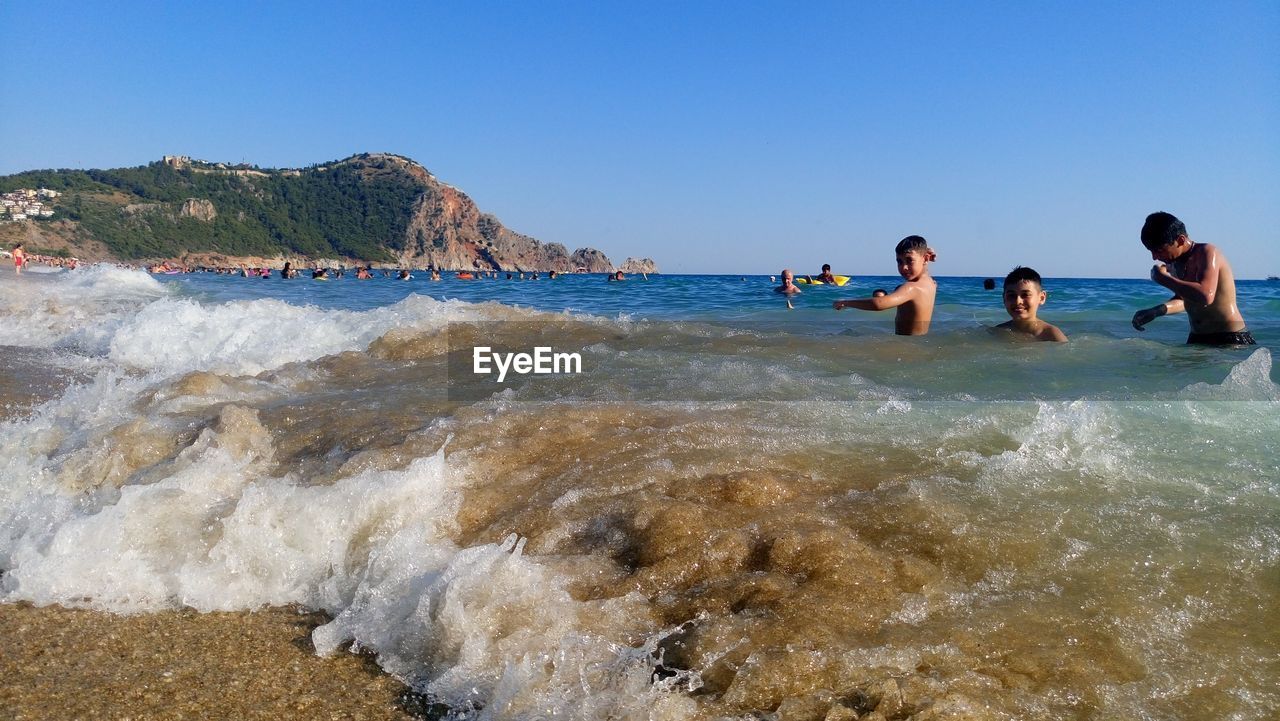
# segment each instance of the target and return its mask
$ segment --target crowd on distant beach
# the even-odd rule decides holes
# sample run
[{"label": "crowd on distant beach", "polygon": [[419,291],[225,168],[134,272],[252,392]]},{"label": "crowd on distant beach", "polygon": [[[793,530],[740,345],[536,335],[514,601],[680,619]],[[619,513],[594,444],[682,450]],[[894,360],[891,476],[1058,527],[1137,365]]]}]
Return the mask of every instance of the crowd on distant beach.
[{"label": "crowd on distant beach", "polygon": [[[267,266],[191,266],[165,261],[144,266],[146,270],[153,274],[209,273],[254,278],[269,278],[292,279],[300,277],[300,272],[289,260],[277,271]],[[352,273],[357,280],[370,280],[378,277],[411,280],[414,276],[409,268],[375,268],[371,265],[349,268],[345,266],[318,266],[302,271],[314,280],[341,279]],[[453,278],[461,280],[497,280],[503,277],[503,271],[483,270],[468,271],[447,271]],[[539,271],[512,271],[504,273],[507,280],[538,280],[544,276]],[[428,267],[426,271],[430,280],[441,281],[447,272],[434,267]],[[619,270],[609,274],[606,279],[613,282],[626,280],[623,272]],[[562,274],[554,269],[545,273],[547,279],[556,279]],[[121,267],[133,268],[132,267],[121,263]]]},{"label": "crowd on distant beach", "polygon": [[24,267],[36,264],[54,268],[72,269],[77,268],[80,262],[78,258],[26,253],[24,244],[19,242],[9,251],[0,250],[0,255],[12,259],[16,271],[19,275]]}]

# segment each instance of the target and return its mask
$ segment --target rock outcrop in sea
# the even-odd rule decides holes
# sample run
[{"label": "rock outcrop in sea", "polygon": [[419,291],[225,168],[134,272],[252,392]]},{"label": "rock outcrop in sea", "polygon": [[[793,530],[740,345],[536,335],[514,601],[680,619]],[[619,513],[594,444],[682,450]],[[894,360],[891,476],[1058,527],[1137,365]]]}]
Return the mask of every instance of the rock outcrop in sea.
[{"label": "rock outcrop in sea", "polygon": [[646,258],[636,258],[628,257],[618,269],[625,274],[655,274],[659,272],[656,264],[652,259]]}]

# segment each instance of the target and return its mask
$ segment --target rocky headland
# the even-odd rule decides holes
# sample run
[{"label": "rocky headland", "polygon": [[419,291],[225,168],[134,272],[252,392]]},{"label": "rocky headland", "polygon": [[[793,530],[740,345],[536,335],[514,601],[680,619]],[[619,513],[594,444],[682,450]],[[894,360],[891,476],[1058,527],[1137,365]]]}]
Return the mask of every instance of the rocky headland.
[{"label": "rocky headland", "polygon": [[457,270],[531,271],[656,273],[652,259],[629,259],[619,267],[594,247],[570,250],[560,243],[543,241],[507,228],[496,216],[482,211],[466,193],[439,180],[418,162],[395,154],[368,153],[301,169],[270,169],[201,161],[170,155],[146,166],[111,170],[38,170],[0,178],[0,188],[43,187],[59,191],[54,218],[0,223],[0,244],[26,243],[29,252],[75,256],[83,261],[172,262],[193,266],[236,265],[279,267],[287,261],[299,266],[320,263]]}]

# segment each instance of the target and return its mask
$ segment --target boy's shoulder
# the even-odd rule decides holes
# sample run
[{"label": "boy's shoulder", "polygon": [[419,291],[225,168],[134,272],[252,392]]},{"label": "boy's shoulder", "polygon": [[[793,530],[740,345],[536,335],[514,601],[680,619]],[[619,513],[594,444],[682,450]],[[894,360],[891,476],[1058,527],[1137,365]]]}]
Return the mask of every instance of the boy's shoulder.
[{"label": "boy's shoulder", "polygon": [[1038,332],[1034,335],[1038,340],[1059,342],[1063,342],[1067,341],[1067,336],[1057,327],[1047,322],[1041,321],[1042,325]]},{"label": "boy's shoulder", "polygon": [[1065,342],[1069,339],[1058,327],[1039,319],[1039,325],[1034,329],[1019,327],[1016,321],[1011,320],[997,325],[992,329],[1006,331],[1020,335],[1027,338],[1043,341]]}]

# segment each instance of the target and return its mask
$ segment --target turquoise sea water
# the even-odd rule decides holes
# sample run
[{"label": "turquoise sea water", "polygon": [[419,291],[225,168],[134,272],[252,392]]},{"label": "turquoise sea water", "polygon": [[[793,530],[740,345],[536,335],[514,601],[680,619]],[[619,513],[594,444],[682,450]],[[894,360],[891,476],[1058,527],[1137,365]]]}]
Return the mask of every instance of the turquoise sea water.
[{"label": "turquoise sea water", "polygon": [[[299,603],[333,617],[312,636],[322,654],[361,648],[455,719],[818,719],[879,712],[887,719],[1273,719],[1280,709],[1280,390],[1270,348],[1280,336],[1280,283],[1239,282],[1240,306],[1259,346],[1217,349],[1184,346],[1186,319],[1160,318],[1140,334],[1128,325],[1133,312],[1167,297],[1148,280],[1048,279],[1042,316],[1068,332],[1070,344],[1030,343],[988,329],[1006,318],[998,297],[976,278],[940,278],[934,323],[927,337],[894,337],[891,313],[833,312],[830,301],[894,287],[895,278],[856,278],[850,287],[806,289],[789,310],[766,276],[653,276],[616,283],[577,274],[553,280],[266,280],[204,274],[163,276],[99,266],[65,274],[0,275],[0,598],[128,612],[187,607],[207,612]],[[468,370],[478,345],[517,350],[546,346],[582,354],[582,373],[523,376],[502,384]]]},{"label": "turquoise sea water", "polygon": [[[537,281],[512,279],[457,280],[451,273],[434,283],[421,273],[408,282],[380,277],[360,282],[350,273],[342,279],[320,282],[299,278],[288,281],[195,273],[155,277],[165,283],[176,283],[220,301],[271,297],[328,308],[364,310],[393,303],[413,293],[441,300],[456,299],[470,302],[493,301],[554,312],[567,311],[609,316],[624,314],[647,319],[748,320],[787,317],[785,300],[768,290],[778,284],[767,276],[713,275],[676,275],[630,276],[622,283],[607,282],[605,276],[571,274]],[[1055,322],[1123,321],[1126,326],[1134,311],[1168,299],[1168,292],[1146,279],[1045,279],[1049,300],[1042,315]],[[1007,320],[997,291],[984,291],[981,277],[940,277],[935,321],[946,323],[997,323]],[[895,276],[858,276],[843,287],[811,286],[794,299],[795,314],[807,320],[822,316],[835,298],[866,297],[876,288],[894,289],[902,280]],[[1280,282],[1238,281],[1240,309],[1253,326],[1273,324],[1280,315]],[[1185,340],[1185,326],[1173,318],[1156,324],[1148,330]],[[891,327],[882,313],[877,319]]]},{"label": "turquoise sea water", "polygon": [[[941,277],[931,332],[925,339],[893,338],[892,312],[832,311],[833,299],[868,296],[876,288],[894,289],[901,279],[887,276],[858,277],[843,287],[809,286],[788,305],[768,276],[658,275],[610,283],[601,275],[571,275],[539,280],[458,280],[451,275],[435,283],[420,275],[409,282],[380,277],[360,282],[352,276],[330,281],[254,279],[208,274],[156,276],[182,293],[214,302],[276,298],[295,304],[360,312],[391,305],[411,295],[473,303],[493,301],[509,306],[561,314],[638,321],[706,323],[772,335],[775,350],[788,348],[827,366],[834,378],[855,367],[900,387],[942,399],[963,397],[966,390],[979,397],[1144,398],[1195,382],[1220,382],[1250,350],[1186,347],[1186,316],[1165,317],[1136,332],[1129,323],[1134,312],[1167,299],[1167,293],[1150,281],[1131,279],[1046,279],[1049,300],[1039,315],[1062,328],[1076,343],[1064,351],[1017,349],[992,344],[986,329],[1008,320],[998,290],[984,291],[981,278]],[[1260,346],[1280,342],[1280,282],[1241,281],[1238,288],[1240,308]],[[826,398],[827,388],[794,388],[770,394],[764,385],[765,398]],[[1026,364],[1036,354],[1047,362],[1031,374]],[[693,396],[713,400],[718,388]],[[1171,376],[1168,366],[1181,369]]]}]

